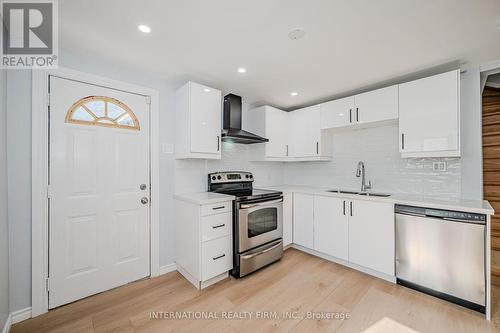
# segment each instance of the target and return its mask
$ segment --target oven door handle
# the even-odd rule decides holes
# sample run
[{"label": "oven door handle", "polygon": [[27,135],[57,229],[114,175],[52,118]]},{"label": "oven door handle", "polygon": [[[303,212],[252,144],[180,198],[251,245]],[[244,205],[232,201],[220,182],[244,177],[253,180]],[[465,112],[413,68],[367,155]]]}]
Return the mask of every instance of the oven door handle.
[{"label": "oven door handle", "polygon": [[283,202],[283,198],[280,199],[271,201],[267,201],[259,203],[251,204],[243,204],[239,207],[242,209],[247,209],[259,206],[265,206],[271,204]]},{"label": "oven door handle", "polygon": [[273,246],[270,247],[262,251],[249,255],[247,255],[241,256],[241,259],[243,259],[247,260],[252,258],[266,253],[277,248],[282,245],[281,239],[278,243]]}]

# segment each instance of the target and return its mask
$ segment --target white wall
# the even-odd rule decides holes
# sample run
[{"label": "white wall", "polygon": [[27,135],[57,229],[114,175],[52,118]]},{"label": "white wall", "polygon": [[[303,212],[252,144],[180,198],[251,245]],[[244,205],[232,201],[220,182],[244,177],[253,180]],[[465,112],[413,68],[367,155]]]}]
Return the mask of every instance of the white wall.
[{"label": "white wall", "polygon": [[[286,164],[285,169],[285,180],[287,184],[327,187],[334,189],[349,189],[360,190],[361,178],[355,177],[356,168],[359,160],[365,162],[367,180],[372,180],[373,190],[392,193],[406,193],[426,195],[434,195],[450,197],[460,197],[460,182],[461,164],[459,159],[402,159],[398,150],[398,125],[390,125],[381,127],[334,133],[333,138],[333,160],[329,162],[306,162]],[[443,160],[447,162],[448,171],[437,173],[432,171],[432,161]]]},{"label": "white wall", "polygon": [[10,278],[10,310],[15,311],[28,307],[31,303],[31,72],[23,70],[9,70],[7,74],[7,153],[8,187],[9,250],[10,258],[9,272]]},{"label": "white wall", "polygon": [[5,323],[9,313],[9,260],[8,237],[7,199],[7,175],[6,152],[6,70],[0,70],[0,329],[3,329]]}]

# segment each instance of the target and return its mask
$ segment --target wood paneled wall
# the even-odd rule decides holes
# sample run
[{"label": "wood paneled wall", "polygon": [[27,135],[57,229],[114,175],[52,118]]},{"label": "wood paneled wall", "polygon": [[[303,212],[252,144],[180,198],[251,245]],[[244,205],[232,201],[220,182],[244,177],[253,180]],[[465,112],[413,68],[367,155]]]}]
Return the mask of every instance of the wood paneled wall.
[{"label": "wood paneled wall", "polygon": [[483,173],[484,199],[489,201],[495,210],[496,214],[492,217],[491,234],[492,266],[492,282],[497,285],[500,285],[500,89],[488,87],[485,87],[483,94],[483,113],[482,117],[483,123],[482,127],[483,131]]}]

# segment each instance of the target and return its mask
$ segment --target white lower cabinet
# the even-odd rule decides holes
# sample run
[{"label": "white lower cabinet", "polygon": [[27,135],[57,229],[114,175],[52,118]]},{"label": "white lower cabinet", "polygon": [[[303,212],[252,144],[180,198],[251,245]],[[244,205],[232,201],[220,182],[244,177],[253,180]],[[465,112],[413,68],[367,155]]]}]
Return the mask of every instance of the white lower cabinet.
[{"label": "white lower cabinet", "polygon": [[283,246],[287,246],[293,243],[293,239],[293,193],[284,193],[283,196]]},{"label": "white lower cabinet", "polygon": [[389,276],[395,276],[395,225],[394,204],[368,200],[358,200],[293,192],[293,243],[315,251]]},{"label": "white lower cabinet", "polygon": [[394,205],[390,203],[384,203],[371,201],[355,200],[350,204],[349,223],[349,262],[365,267],[393,276],[395,272],[395,224]]},{"label": "white lower cabinet", "polygon": [[314,196],[314,250],[348,261],[348,225],[349,221],[348,214],[348,202],[344,199],[330,197]]},{"label": "white lower cabinet", "polygon": [[314,196],[309,194],[295,193],[293,195],[293,242],[298,245],[308,248],[313,249],[314,245],[313,219],[314,213]]},{"label": "white lower cabinet", "polygon": [[176,199],[175,204],[176,226],[176,260],[177,270],[198,289],[202,289],[228,276],[228,272],[233,268],[232,216],[232,201],[203,205],[196,204]]},{"label": "white lower cabinet", "polygon": [[215,277],[232,269],[233,260],[232,253],[232,236],[231,235],[202,243],[202,255],[201,253],[202,260],[201,267],[202,277],[202,281],[206,281]]}]

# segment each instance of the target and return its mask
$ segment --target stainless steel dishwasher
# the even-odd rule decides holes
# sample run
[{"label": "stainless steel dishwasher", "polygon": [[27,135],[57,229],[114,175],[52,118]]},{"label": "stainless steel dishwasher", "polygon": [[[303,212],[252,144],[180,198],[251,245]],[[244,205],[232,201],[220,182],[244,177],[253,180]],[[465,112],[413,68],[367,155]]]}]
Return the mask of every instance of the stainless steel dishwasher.
[{"label": "stainless steel dishwasher", "polygon": [[404,286],[421,291],[480,312],[485,314],[486,296],[485,256],[486,216],[481,214],[396,205],[396,269],[397,283]]}]

